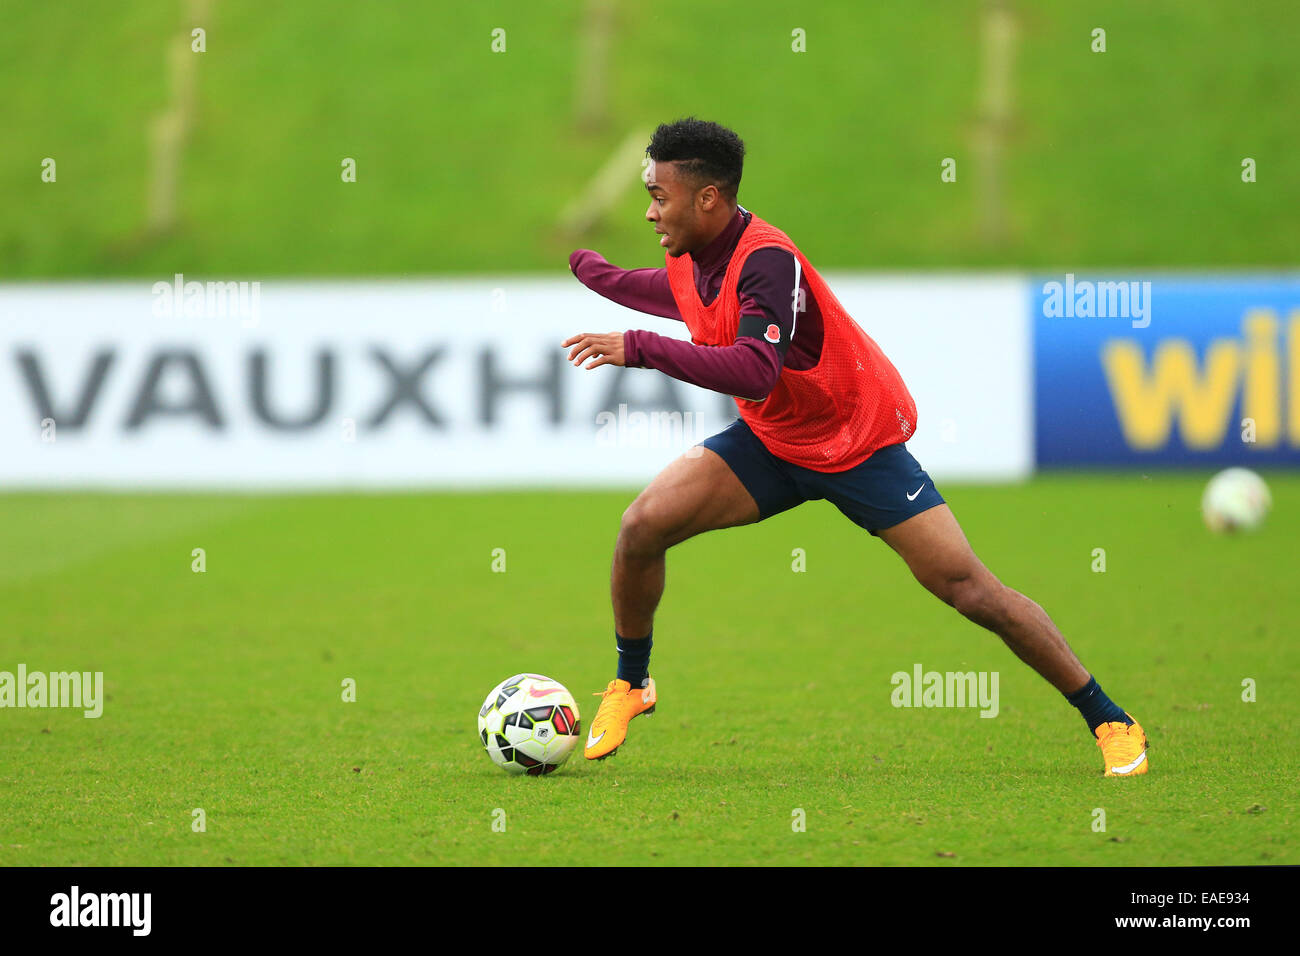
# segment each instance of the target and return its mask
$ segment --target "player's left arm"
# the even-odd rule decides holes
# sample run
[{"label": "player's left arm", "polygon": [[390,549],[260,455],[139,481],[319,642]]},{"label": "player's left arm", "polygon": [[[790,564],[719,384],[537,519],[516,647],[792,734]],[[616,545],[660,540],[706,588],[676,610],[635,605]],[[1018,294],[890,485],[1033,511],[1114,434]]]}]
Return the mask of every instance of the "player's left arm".
[{"label": "player's left arm", "polygon": [[772,345],[783,364],[797,327],[798,317],[806,302],[807,290],[800,261],[792,252],[778,247],[763,247],[752,252],[746,260],[737,284],[741,312],[736,341],[755,338]]},{"label": "player's left arm", "polygon": [[754,401],[763,401],[778,382],[785,355],[796,328],[801,266],[792,253],[776,247],[757,250],[747,259],[736,286],[741,312],[735,343],[725,347],[702,346],[640,329],[602,335],[587,333],[571,337],[562,344],[571,349],[568,359],[576,365],[590,359],[589,370],[603,364],[655,368],[675,378],[708,389]]},{"label": "player's left arm", "polygon": [[570,347],[569,361],[577,366],[587,360],[586,368],[593,369],[608,364],[621,366],[653,368],[680,380],[700,387],[753,401],[763,400],[779,376],[782,360],[771,344],[749,336],[739,338],[733,345],[722,347],[705,346],[643,330],[630,330],[623,333],[584,333],[567,338],[561,345]]}]

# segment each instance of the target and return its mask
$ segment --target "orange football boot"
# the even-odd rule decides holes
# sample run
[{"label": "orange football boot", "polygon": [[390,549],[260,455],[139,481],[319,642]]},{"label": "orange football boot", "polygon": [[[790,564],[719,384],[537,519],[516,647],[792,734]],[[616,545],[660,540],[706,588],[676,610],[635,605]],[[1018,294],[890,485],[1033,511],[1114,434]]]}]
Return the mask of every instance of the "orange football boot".
[{"label": "orange football boot", "polygon": [[1104,761],[1104,776],[1133,776],[1147,773],[1149,768],[1146,736],[1141,726],[1136,721],[1130,725],[1119,722],[1104,723],[1095,729],[1098,746],[1102,749]]},{"label": "orange football boot", "polygon": [[626,738],[628,725],[633,716],[654,713],[657,698],[654,678],[649,678],[645,688],[633,688],[628,681],[617,679],[611,681],[604,692],[598,694],[603,699],[589,730],[583,755],[588,759],[603,759],[613,755]]}]

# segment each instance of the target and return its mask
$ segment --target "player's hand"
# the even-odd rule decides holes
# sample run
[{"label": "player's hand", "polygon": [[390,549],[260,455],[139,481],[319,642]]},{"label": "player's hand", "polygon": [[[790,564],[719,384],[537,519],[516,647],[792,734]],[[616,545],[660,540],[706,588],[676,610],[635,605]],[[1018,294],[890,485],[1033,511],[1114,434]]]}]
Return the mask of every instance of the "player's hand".
[{"label": "player's hand", "polygon": [[583,361],[592,360],[585,367],[590,370],[603,365],[625,366],[624,337],[622,331],[604,334],[584,333],[572,336],[561,343],[562,347],[571,347],[568,360],[576,366],[581,365]]},{"label": "player's hand", "polygon": [[603,261],[603,257],[598,253],[592,250],[584,249],[573,250],[569,257],[569,263],[571,270],[576,277],[578,274],[579,268],[584,261],[591,259]]}]

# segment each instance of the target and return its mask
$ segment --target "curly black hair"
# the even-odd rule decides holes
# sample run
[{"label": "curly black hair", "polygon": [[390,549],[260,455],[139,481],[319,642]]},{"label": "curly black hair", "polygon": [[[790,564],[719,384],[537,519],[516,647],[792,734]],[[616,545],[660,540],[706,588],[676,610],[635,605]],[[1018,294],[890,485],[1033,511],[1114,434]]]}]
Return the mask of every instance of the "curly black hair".
[{"label": "curly black hair", "polygon": [[646,150],[647,156],[656,162],[677,162],[681,173],[698,189],[712,183],[726,199],[735,203],[742,175],[745,150],[743,141],[732,130],[715,123],[688,117],[669,124],[662,124],[656,129]]}]

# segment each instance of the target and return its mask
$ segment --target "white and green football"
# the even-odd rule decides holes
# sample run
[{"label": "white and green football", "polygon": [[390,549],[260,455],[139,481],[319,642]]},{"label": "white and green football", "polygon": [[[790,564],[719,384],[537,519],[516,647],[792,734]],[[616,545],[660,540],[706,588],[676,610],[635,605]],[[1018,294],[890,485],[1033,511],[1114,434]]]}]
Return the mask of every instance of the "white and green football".
[{"label": "white and green football", "polygon": [[488,695],[478,715],[479,737],[492,761],[510,773],[538,776],[553,772],[569,758],[580,742],[580,717],[576,702],[564,685],[547,677],[534,674],[517,674],[500,683]]}]

